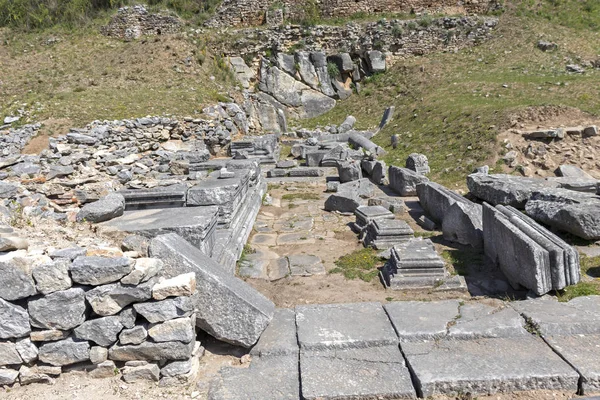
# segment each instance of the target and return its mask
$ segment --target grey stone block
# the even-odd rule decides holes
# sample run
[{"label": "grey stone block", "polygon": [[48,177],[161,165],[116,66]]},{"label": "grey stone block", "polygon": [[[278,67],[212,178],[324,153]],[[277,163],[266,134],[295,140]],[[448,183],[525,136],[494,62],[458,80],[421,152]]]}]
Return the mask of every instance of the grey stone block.
[{"label": "grey stone block", "polygon": [[204,330],[218,339],[233,344],[248,347],[254,345],[272,318],[274,311],[274,304],[254,289],[239,279],[231,276],[212,260],[176,234],[161,235],[152,241],[150,251],[152,256],[162,259],[165,264],[162,273],[165,277],[170,277],[185,273],[192,272],[196,274],[198,297],[196,308],[197,314],[197,326]]},{"label": "grey stone block", "polygon": [[571,306],[567,303],[560,303],[554,300],[537,299],[510,303],[512,307],[521,314],[535,326],[543,336],[574,335],[600,334],[600,312],[596,310],[583,310],[579,308]]},{"label": "grey stone block", "polygon": [[55,342],[46,343],[41,346],[39,350],[39,360],[43,362],[56,366],[60,366],[69,365],[89,360],[90,352],[90,344],[86,341],[78,341],[72,338],[67,338],[67,339]]},{"label": "grey stone block", "polygon": [[446,300],[444,301],[422,302],[409,301],[403,302],[394,302],[383,305],[399,337],[401,342],[432,340],[440,339],[446,336],[448,323],[456,318],[459,314],[459,300]]},{"label": "grey stone block", "polygon": [[156,301],[144,303],[137,303],[133,305],[133,307],[137,313],[144,317],[149,323],[156,323],[178,318],[190,316],[194,311],[196,303],[196,295],[192,296],[185,296],[174,298],[168,298],[161,301]]},{"label": "grey stone block", "polygon": [[132,383],[146,381],[153,381],[158,382],[160,374],[160,369],[157,364],[150,363],[145,365],[135,366],[126,366],[123,368],[121,370],[123,380],[128,383]]},{"label": "grey stone block", "polygon": [[600,365],[597,360],[600,360],[600,346],[597,345],[600,343],[600,334],[594,335],[586,335],[554,336],[544,337],[545,341],[551,346],[553,350],[571,364],[581,376],[581,387],[583,394],[600,392]]},{"label": "grey stone block", "polygon": [[292,177],[320,177],[324,175],[324,171],[320,169],[316,168],[305,168],[297,167],[299,168],[294,168],[289,170],[289,176]]},{"label": "grey stone block", "polygon": [[517,338],[499,338],[472,340],[450,340],[402,343],[401,347],[409,365],[415,376],[415,383],[420,396],[426,397],[438,394],[452,396],[467,392],[474,396],[502,392],[509,392],[531,390],[558,390],[576,392],[579,375],[541,340],[532,336],[525,336]]},{"label": "grey stone block", "polygon": [[147,341],[137,345],[114,345],[109,350],[109,359],[116,361],[146,360],[151,361],[174,360],[186,360],[191,357],[194,347],[194,340],[188,343],[178,342],[164,342],[156,343]]},{"label": "grey stone block", "polygon": [[100,318],[88,320],[83,323],[72,331],[75,337],[79,339],[92,341],[93,342],[100,346],[108,347],[116,342],[119,334],[124,327],[119,316],[110,316],[108,317]]},{"label": "grey stone block", "polygon": [[0,298],[0,321],[3,321],[0,325],[0,339],[7,339],[18,338],[28,336],[31,331],[31,327],[29,321],[29,314],[23,307],[6,301]]},{"label": "grey stone block", "polygon": [[300,360],[302,383],[302,398],[309,400],[334,399],[384,399],[416,398],[409,371],[405,365],[403,357],[397,346],[390,345],[358,349],[302,350]]},{"label": "grey stone block", "polygon": [[250,355],[263,357],[297,355],[299,348],[297,339],[295,313],[293,309],[276,309],[272,321],[262,335],[257,343],[252,349]]},{"label": "grey stone block", "polygon": [[21,364],[23,361],[18,352],[15,343],[11,342],[0,342],[0,366]]},{"label": "grey stone block", "polygon": [[217,377],[211,383],[208,395],[208,400],[247,400],[264,399],[295,400],[299,399],[300,388],[297,355],[270,357],[266,360],[258,359],[253,360],[249,368],[223,368]]},{"label": "grey stone block", "polygon": [[11,301],[22,299],[36,294],[35,284],[31,274],[27,267],[22,267],[11,262],[0,262],[0,299]]},{"label": "grey stone block", "polygon": [[600,239],[600,196],[590,193],[583,193],[565,189],[547,189],[534,192],[525,207],[527,214],[536,220],[553,227],[573,234],[587,240],[596,240]]},{"label": "grey stone block", "polygon": [[420,175],[409,169],[397,167],[393,165],[389,167],[388,172],[389,186],[396,192],[402,196],[415,196],[417,193],[417,185],[430,181],[427,177]]},{"label": "grey stone block", "polygon": [[123,345],[134,344],[132,345],[140,344],[146,340],[148,336],[147,329],[142,325],[137,325],[132,328],[128,329],[124,329],[119,336],[119,343]]},{"label": "grey stone block", "polygon": [[52,293],[44,297],[30,300],[28,304],[31,325],[38,328],[68,330],[75,328],[84,322],[86,317],[86,313],[85,294],[83,288],[72,288],[65,291],[60,291]]},{"label": "grey stone block", "polygon": [[178,341],[186,343],[194,340],[196,336],[195,327],[195,316],[193,315],[190,317],[180,318],[171,320],[156,324],[151,325],[148,330],[148,335],[156,342],[163,342]]},{"label": "grey stone block", "polygon": [[327,154],[329,154],[330,150],[316,150],[312,151],[308,151],[305,153],[306,165],[309,167],[320,167],[322,161]]},{"label": "grey stone block", "polygon": [[501,174],[491,175],[478,173],[467,176],[467,185],[471,193],[478,198],[494,205],[509,205],[522,210],[534,191],[544,188],[555,188],[559,186],[559,183],[536,178],[527,178]]},{"label": "grey stone block", "polygon": [[125,209],[125,198],[120,194],[112,193],[95,202],[84,205],[77,215],[77,222],[88,222],[97,223],[106,221],[121,216]]},{"label": "grey stone block", "polygon": [[379,346],[394,345],[398,343],[398,338],[381,304],[377,303],[356,303],[352,304],[336,304],[301,306],[296,306],[296,318],[298,341],[302,349],[313,350],[352,348],[365,348]]},{"label": "grey stone block", "polygon": [[109,230],[116,230],[140,235],[149,239],[168,233],[176,233],[207,254],[211,256],[215,241],[214,234],[218,220],[219,206],[211,206],[209,207],[189,207],[168,209],[135,211],[127,212],[122,217],[103,224],[103,228]]},{"label": "grey stone block", "polygon": [[[485,306],[477,304],[476,306],[470,305],[463,305],[460,309],[460,318],[455,320],[455,324],[449,327],[448,332],[448,337],[457,339],[468,340],[483,338],[517,338],[531,335],[524,327],[525,321],[516,311],[511,308],[497,309],[493,307]],[[470,316],[468,310],[475,308],[479,309]]]},{"label": "grey stone block", "polygon": [[50,263],[35,267],[32,272],[33,277],[36,283],[36,287],[39,292],[43,294],[48,294],[56,291],[65,290],[72,286],[72,282],[69,273],[69,268],[71,263],[68,259],[60,258]]},{"label": "grey stone block", "polygon": [[96,314],[103,316],[108,316],[117,314],[125,307],[133,303],[146,301],[152,299],[152,288],[156,282],[155,278],[136,286],[125,285],[118,283],[100,286],[86,292],[86,299]]},{"label": "grey stone block", "polygon": [[1,370],[0,368],[0,385],[12,385],[16,380],[19,375],[19,372],[15,370],[2,368]]},{"label": "grey stone block", "polygon": [[32,341],[28,338],[24,338],[16,341],[16,348],[24,363],[29,364],[38,359],[38,349],[36,345],[32,343]]},{"label": "grey stone block", "polygon": [[451,241],[465,245],[469,245],[475,248],[483,248],[483,233],[482,206],[478,204],[469,204],[462,202],[455,202],[447,211],[442,223],[442,231],[445,239]]},{"label": "grey stone block", "polygon": [[133,270],[133,261],[125,257],[117,258],[92,257],[82,256],[75,259],[70,267],[70,270],[73,281],[80,284],[96,286],[118,281]]}]

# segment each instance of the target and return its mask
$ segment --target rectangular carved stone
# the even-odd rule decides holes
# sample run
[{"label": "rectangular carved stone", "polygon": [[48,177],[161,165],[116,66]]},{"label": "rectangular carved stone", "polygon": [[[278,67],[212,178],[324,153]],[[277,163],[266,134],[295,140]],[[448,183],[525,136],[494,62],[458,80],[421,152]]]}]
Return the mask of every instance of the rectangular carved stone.
[{"label": "rectangular carved stone", "polygon": [[176,234],[168,234],[157,237],[151,242],[150,249],[152,256],[161,259],[165,264],[161,273],[166,277],[171,277],[190,272],[196,273],[198,300],[196,308],[197,314],[197,326],[218,339],[236,345],[251,347],[256,342],[271,320],[274,312],[274,304],[254,289],[239,279],[230,275],[214,261]]}]

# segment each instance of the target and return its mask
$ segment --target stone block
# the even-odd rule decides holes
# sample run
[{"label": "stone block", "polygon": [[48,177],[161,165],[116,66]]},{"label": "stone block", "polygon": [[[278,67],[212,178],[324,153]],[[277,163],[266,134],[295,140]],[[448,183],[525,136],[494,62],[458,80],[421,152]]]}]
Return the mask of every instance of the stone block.
[{"label": "stone block", "polygon": [[302,349],[311,350],[318,350],[352,348],[366,348],[378,346],[394,345],[398,343],[398,338],[381,304],[377,303],[355,303],[353,304],[336,304],[301,306],[296,306],[296,318],[298,341]]},{"label": "stone block", "polygon": [[191,357],[194,347],[194,341],[186,343],[180,342],[162,342],[156,343],[147,341],[137,345],[114,345],[109,350],[109,360],[120,361],[145,360],[152,361],[179,360],[186,360]]},{"label": "stone block", "polygon": [[566,303],[561,303],[554,300],[549,300],[537,299],[511,303],[511,306],[528,320],[536,326],[542,336],[577,335],[591,335],[600,334],[600,312],[595,309],[583,309],[570,305],[570,302]]},{"label": "stone block", "polygon": [[91,319],[84,322],[81,325],[74,329],[73,333],[76,338],[93,342],[100,346],[108,347],[116,342],[119,334],[124,327],[119,316],[110,316],[101,318]]},{"label": "stone block", "polygon": [[182,296],[184,297],[168,298],[161,301],[156,301],[144,303],[137,303],[133,305],[135,311],[151,323],[156,323],[177,318],[190,316],[193,312],[195,308],[196,296]]},{"label": "stone block", "polygon": [[151,325],[148,331],[148,335],[156,342],[163,342],[178,341],[186,343],[194,340],[196,336],[195,327],[195,317],[193,314],[192,317],[180,318],[171,320],[156,324]]},{"label": "stone block", "polygon": [[23,361],[18,352],[15,343],[11,342],[0,342],[0,366],[21,364]]},{"label": "stone block", "polygon": [[545,188],[556,188],[561,184],[554,182],[537,178],[528,178],[501,174],[489,175],[480,173],[472,174],[467,177],[467,185],[471,193],[478,198],[493,205],[509,205],[518,209],[524,209],[533,192]]},{"label": "stone block", "polygon": [[72,288],[67,290],[55,292],[40,298],[30,300],[28,304],[28,309],[30,317],[30,322],[33,327],[45,329],[51,329],[70,330],[80,325],[85,321],[86,315],[85,293],[82,288]]},{"label": "stone block", "polygon": [[394,191],[402,196],[415,196],[417,193],[417,185],[430,181],[427,177],[418,174],[411,170],[394,166],[389,166],[388,173],[389,185]]},{"label": "stone block", "polygon": [[192,272],[196,274],[198,297],[196,309],[197,313],[197,326],[218,339],[233,344],[248,347],[254,345],[272,318],[274,311],[274,304],[244,282],[230,275],[212,260],[180,237],[174,234],[160,236],[152,241],[150,251],[152,256],[163,260],[165,264],[163,272],[167,277]]},{"label": "stone block", "polygon": [[6,262],[0,262],[0,299],[11,301],[22,299],[36,294],[36,290],[33,278],[31,272],[28,267],[19,265],[10,261]]},{"label": "stone block", "polygon": [[290,309],[276,309],[272,320],[261,336],[257,343],[249,353],[254,356],[271,357],[297,355],[299,348],[296,333],[296,323],[294,310]]},{"label": "stone block", "polygon": [[133,383],[147,381],[153,381],[158,382],[160,373],[160,369],[157,364],[149,363],[149,364],[138,366],[126,366],[123,368],[121,370],[123,380],[128,383]]},{"label": "stone block", "polygon": [[309,400],[362,398],[366,399],[401,398],[412,399],[416,398],[409,371],[405,365],[403,357],[397,345],[390,345],[365,348],[359,348],[319,350],[301,350],[300,365],[302,380],[302,398]]},{"label": "stone block", "polygon": [[96,286],[118,281],[133,270],[133,262],[129,259],[124,257],[118,258],[92,257],[82,256],[75,259],[70,267],[70,270],[73,281],[80,284]]},{"label": "stone block", "polygon": [[102,225],[102,229],[109,231],[120,231],[140,235],[149,239],[168,233],[176,233],[207,254],[211,255],[215,242],[214,234],[218,220],[219,206],[211,206],[209,207],[188,207],[168,209],[135,211],[127,212],[121,217]]},{"label": "stone block", "polygon": [[194,272],[190,272],[167,279],[161,281],[153,286],[152,295],[155,300],[163,300],[169,297],[173,297],[190,296],[194,294],[196,290],[196,275]]},{"label": "stone block", "polygon": [[28,336],[32,330],[29,322],[29,314],[23,307],[6,301],[0,298],[0,321],[3,321],[0,325],[0,340],[18,338]]},{"label": "stone block", "polygon": [[86,292],[86,300],[91,306],[95,313],[101,316],[108,316],[117,314],[127,306],[133,303],[146,301],[152,299],[152,288],[156,282],[155,278],[136,286],[124,285],[119,282],[107,285],[99,286]]},{"label": "stone block", "polygon": [[120,194],[112,193],[95,202],[84,205],[78,213],[77,218],[77,222],[88,222],[97,223],[107,221],[122,215],[125,209],[125,198]]},{"label": "stone block", "polygon": [[456,318],[459,314],[459,300],[446,300],[444,301],[420,302],[412,301],[388,303],[384,305],[385,310],[401,342],[432,340],[437,340],[446,336],[448,323]]},{"label": "stone block", "polygon": [[293,400],[299,399],[300,387],[297,354],[287,356],[270,357],[266,360],[258,359],[253,360],[249,368],[223,368],[219,374],[211,383],[208,395],[208,400],[264,399]]},{"label": "stone block", "polygon": [[566,360],[581,376],[581,385],[582,393],[578,394],[596,393],[600,391],[600,366],[598,362],[600,358],[600,348],[597,343],[600,343],[600,334],[586,335],[554,336],[544,337],[544,339],[554,351]]},{"label": "stone block", "polygon": [[39,349],[39,360],[43,362],[56,366],[62,366],[69,365],[89,360],[90,354],[90,344],[86,341],[78,341],[72,338],[68,338],[60,341],[45,343]]},{"label": "stone block", "polygon": [[497,338],[473,340],[450,340],[401,343],[402,350],[415,376],[415,384],[420,397],[439,395],[455,396],[467,392],[474,396],[491,394],[499,392],[510,392],[530,390],[555,390],[576,392],[579,375],[540,339],[530,335],[517,338]]}]

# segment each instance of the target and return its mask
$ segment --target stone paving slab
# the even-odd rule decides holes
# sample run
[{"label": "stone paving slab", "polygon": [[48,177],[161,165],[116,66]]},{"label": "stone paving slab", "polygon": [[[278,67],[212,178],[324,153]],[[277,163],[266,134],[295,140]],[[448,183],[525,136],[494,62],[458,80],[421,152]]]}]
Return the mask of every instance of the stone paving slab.
[{"label": "stone paving slab", "polygon": [[294,310],[290,309],[276,309],[272,320],[270,324],[261,336],[257,344],[252,349],[250,354],[254,356],[267,357],[272,356],[297,355],[299,350],[296,332],[296,323]]},{"label": "stone paving slab", "polygon": [[600,392],[600,335],[551,336],[543,339],[562,357],[577,370],[582,377],[582,388],[584,393],[595,392]]},{"label": "stone paving slab", "polygon": [[453,338],[460,339],[495,338],[515,338],[529,336],[530,334],[524,327],[525,321],[516,311],[511,308],[504,308],[499,310],[494,307],[488,306],[470,317],[468,314],[474,306],[469,305],[460,307],[461,318],[457,319],[455,324],[448,329],[448,336]]},{"label": "stone paving slab", "polygon": [[339,348],[364,348],[398,344],[398,339],[381,303],[370,303],[339,304],[296,306],[296,320],[299,343],[302,349],[311,350],[321,350]]},{"label": "stone paving slab", "polygon": [[300,400],[300,390],[298,366],[298,355],[292,355],[288,356],[270,357],[266,359],[255,358],[248,368],[223,368],[216,379],[212,381],[208,395],[208,400],[259,400],[263,399],[292,400]]},{"label": "stone paving slab", "polygon": [[414,301],[387,303],[384,307],[401,341],[410,341],[431,340],[441,338],[446,335],[449,322],[454,320],[459,314],[459,300],[448,300],[446,301],[418,302]]},{"label": "stone paving slab", "polygon": [[415,374],[418,393],[425,397],[437,394],[454,395],[469,393],[473,395],[531,390],[559,390],[577,392],[579,375],[541,340],[532,336],[517,338],[497,338],[473,340],[450,340],[402,343],[401,347],[410,367]]},{"label": "stone paving slab", "polygon": [[290,274],[293,276],[301,276],[324,275],[326,274],[325,268],[320,258],[316,256],[312,255],[300,254],[294,254],[288,256]]},{"label": "stone paving slab", "polygon": [[[572,306],[568,303],[561,303],[553,299],[536,299],[510,303],[512,307],[535,325],[543,336],[567,335],[578,334],[600,334],[600,310],[596,313]],[[581,301],[575,303],[581,305]]]},{"label": "stone paving slab", "polygon": [[397,346],[391,345],[382,347],[320,350],[302,350],[300,358],[302,385],[302,395],[305,400],[378,399],[399,399],[404,398],[411,399],[416,398],[409,371],[406,367],[402,355]]}]

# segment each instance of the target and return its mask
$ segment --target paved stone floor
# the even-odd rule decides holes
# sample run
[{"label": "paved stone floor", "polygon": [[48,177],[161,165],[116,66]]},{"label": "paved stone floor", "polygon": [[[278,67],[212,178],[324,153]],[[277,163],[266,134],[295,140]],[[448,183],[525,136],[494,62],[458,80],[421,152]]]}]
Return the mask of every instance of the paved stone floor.
[{"label": "paved stone floor", "polygon": [[213,400],[260,399],[389,399],[427,397],[439,395],[458,396],[541,390],[553,390],[575,394],[597,394],[600,390],[600,296],[590,296],[562,304],[551,298],[512,302],[465,302],[454,300],[423,302],[394,302],[383,305],[376,302],[298,306],[294,309],[278,309],[272,323],[251,352],[253,359],[249,368],[227,368],[212,385],[208,397]]}]

